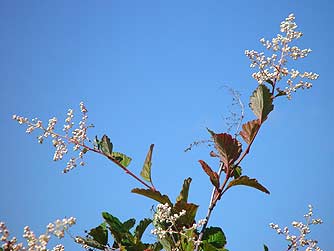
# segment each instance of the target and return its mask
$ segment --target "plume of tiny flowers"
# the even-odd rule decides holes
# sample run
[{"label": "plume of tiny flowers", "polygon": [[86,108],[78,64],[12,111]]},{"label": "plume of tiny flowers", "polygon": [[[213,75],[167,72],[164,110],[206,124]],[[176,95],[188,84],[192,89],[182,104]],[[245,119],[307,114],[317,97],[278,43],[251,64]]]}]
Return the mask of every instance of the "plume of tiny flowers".
[{"label": "plume of tiny flowers", "polygon": [[[27,241],[27,246],[24,246],[23,243],[18,243],[16,237],[9,238],[9,231],[6,226],[4,222],[0,222],[0,238],[2,243],[2,247],[4,250],[19,251],[49,251],[50,249],[46,248],[51,238],[51,235],[55,236],[59,238],[64,238],[64,232],[70,227],[76,223],[76,219],[72,217],[68,218],[65,218],[61,220],[57,220],[53,223],[49,223],[47,226],[46,232],[37,237],[28,225],[24,229],[23,238]],[[65,249],[61,243],[52,248],[52,251],[64,251]]]},{"label": "plume of tiny flowers", "polygon": [[311,233],[310,226],[312,225],[316,225],[324,223],[320,218],[318,219],[312,218],[313,214],[313,207],[309,204],[309,210],[304,216],[306,222],[293,221],[292,226],[299,232],[297,235],[291,234],[291,233],[288,227],[280,228],[278,224],[270,223],[269,226],[273,229],[280,235],[284,235],[286,240],[290,242],[288,246],[287,250],[297,251],[300,248],[305,248],[305,251],[322,251],[318,246],[318,240],[308,239],[307,235]]},{"label": "plume of tiny flowers", "polygon": [[81,119],[79,123],[77,128],[74,128],[74,124],[73,120],[74,116],[74,112],[73,109],[69,109],[63,126],[63,130],[64,134],[57,133],[55,130],[56,125],[58,121],[56,117],[49,119],[47,126],[44,126],[42,121],[36,118],[31,120],[31,121],[27,118],[16,115],[13,115],[13,119],[17,121],[19,124],[23,124],[27,125],[26,132],[30,134],[37,129],[43,130],[41,134],[37,137],[39,143],[43,143],[46,138],[50,137],[55,150],[53,157],[53,161],[58,161],[63,159],[64,155],[68,153],[69,145],[73,143],[73,151],[80,153],[75,157],[71,157],[67,163],[66,167],[64,168],[63,172],[66,173],[77,166],[77,161],[82,166],[86,165],[83,160],[84,154],[90,149],[84,144],[89,140],[87,136],[87,129],[93,126],[86,123],[88,118],[87,113],[88,111],[83,102],[80,102]]},{"label": "plume of tiny flowers", "polygon": [[[292,93],[297,91],[299,89],[308,89],[312,87],[311,80],[316,80],[319,76],[318,74],[311,72],[300,72],[295,69],[287,69],[287,63],[289,58],[295,60],[305,58],[311,51],[311,49],[301,49],[294,45],[295,40],[299,39],[303,34],[302,32],[296,30],[297,26],[294,14],[290,14],[285,20],[281,22],[280,27],[281,34],[278,35],[270,40],[260,39],[260,41],[267,50],[272,51],[272,56],[265,56],[264,52],[259,52],[252,50],[246,50],[245,54],[251,61],[250,68],[258,68],[258,71],[252,74],[252,77],[260,84],[269,83],[273,89],[272,93],[273,95],[276,87],[277,95],[286,95],[288,99],[292,99]],[[283,90],[276,86],[277,82],[284,78],[288,80],[285,81],[287,85]]]},{"label": "plume of tiny flowers", "polygon": [[[178,229],[177,224],[178,219],[186,214],[186,210],[183,210],[179,213],[173,213],[171,207],[167,204],[158,204],[156,208],[156,212],[154,213],[153,220],[154,229],[150,230],[152,234],[157,236],[159,239],[163,239],[174,234],[186,237],[189,242],[192,241],[196,246],[197,242],[197,237],[190,236],[186,233],[199,228],[205,224],[205,219],[199,220],[197,224],[195,222],[192,226],[188,227],[183,226],[182,229]],[[172,251],[179,251],[178,246],[177,248],[178,243],[174,243],[177,245]]]}]

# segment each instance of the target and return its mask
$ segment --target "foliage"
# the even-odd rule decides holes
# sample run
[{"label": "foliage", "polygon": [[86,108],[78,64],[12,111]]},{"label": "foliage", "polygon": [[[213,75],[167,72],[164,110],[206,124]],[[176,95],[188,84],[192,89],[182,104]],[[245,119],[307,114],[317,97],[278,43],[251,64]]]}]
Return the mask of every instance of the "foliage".
[{"label": "foliage", "polygon": [[[242,128],[235,136],[225,132],[217,132],[207,129],[211,137],[207,142],[212,142],[213,148],[209,155],[216,158],[217,162],[216,169],[210,166],[203,160],[199,160],[200,166],[211,181],[212,191],[207,215],[198,221],[197,212],[199,205],[189,202],[189,192],[192,178],[185,179],[175,203],[168,195],[160,192],[153,184],[152,173],[152,158],[154,145],[151,144],[148,151],[139,176],[128,169],[132,159],[124,153],[114,151],[114,145],[111,139],[105,134],[100,139],[97,135],[92,146],[86,132],[93,126],[87,124],[87,110],[84,104],[80,103],[82,118],[77,129],[73,128],[73,109],[68,111],[63,131],[65,135],[55,132],[56,118],[50,119],[47,127],[38,119],[30,121],[26,118],[15,115],[12,117],[21,124],[26,124],[28,134],[37,129],[43,130],[38,139],[39,143],[50,137],[55,148],[54,161],[61,160],[68,151],[68,145],[74,145],[74,152],[79,152],[78,157],[71,157],[64,170],[64,174],[77,166],[77,161],[80,160],[80,165],[84,165],[83,157],[89,152],[97,153],[107,158],[141,184],[144,188],[133,188],[132,192],[154,200],[157,204],[152,219],[144,218],[136,226],[136,220],[132,218],[123,222],[115,216],[107,212],[102,213],[103,221],[97,226],[93,228],[84,237],[76,236],[75,241],[84,247],[101,250],[156,251],[161,250],[172,251],[213,250],[226,251],[227,240],[222,228],[208,225],[212,213],[222,196],[233,187],[242,185],[247,186],[268,194],[269,190],[256,179],[244,175],[245,169],[241,167],[241,163],[250,152],[252,146],[262,126],[268,119],[270,114],[274,109],[274,103],[277,98],[284,96],[291,99],[292,93],[299,89],[310,88],[312,83],[300,80],[298,83],[293,83],[297,78],[313,80],[318,78],[317,74],[308,72],[302,73],[293,69],[289,70],[286,66],[289,58],[295,59],[304,58],[310,53],[310,49],[302,50],[295,46],[289,46],[289,44],[300,38],[302,33],[296,30],[297,26],[294,21],[295,17],[291,14],[280,25],[281,34],[269,41],[260,40],[265,47],[274,53],[268,58],[262,52],[250,51],[245,52],[251,61],[251,67],[260,70],[251,76],[259,83],[250,97],[249,106],[256,117],[242,124],[243,114],[236,129]],[[152,232],[156,237],[156,242],[148,243],[142,241],[143,234],[150,224],[153,228]],[[286,78],[287,87],[283,88],[279,86],[279,82]],[[289,235],[292,240],[291,248],[296,246],[297,241]],[[11,242],[4,238],[5,242],[4,251]],[[306,226],[295,223],[297,227],[302,228]],[[271,225],[276,230],[280,229],[275,225]],[[264,244],[264,250],[268,251],[268,247]],[[239,139],[240,135],[245,145]],[[278,57],[276,53],[281,53]]]}]

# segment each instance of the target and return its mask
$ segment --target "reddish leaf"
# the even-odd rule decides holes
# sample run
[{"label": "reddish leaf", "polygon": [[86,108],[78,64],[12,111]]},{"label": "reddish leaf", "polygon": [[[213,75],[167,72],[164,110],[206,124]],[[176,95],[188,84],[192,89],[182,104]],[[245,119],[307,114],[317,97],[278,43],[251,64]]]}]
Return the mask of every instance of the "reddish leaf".
[{"label": "reddish leaf", "polygon": [[231,181],[226,188],[226,190],[225,191],[232,187],[233,186],[239,185],[243,185],[255,188],[265,193],[270,194],[270,192],[255,179],[254,178],[252,179],[247,176],[240,176],[240,177]]},{"label": "reddish leaf", "polygon": [[208,164],[204,161],[203,160],[199,160],[200,163],[202,167],[205,172],[210,178],[211,183],[218,189],[219,189],[219,175],[210,168]]},{"label": "reddish leaf", "polygon": [[250,121],[242,125],[242,130],[240,133],[240,134],[244,140],[247,144],[251,144],[250,143],[254,138],[260,126],[259,121],[258,119]]},{"label": "reddish leaf", "polygon": [[150,189],[146,189],[134,188],[136,189],[132,189],[131,192],[139,194],[145,196],[154,200],[161,203],[161,204],[165,204],[168,203],[169,205],[173,205],[172,204],[168,196],[167,195],[163,195],[158,191],[154,191]]},{"label": "reddish leaf", "polygon": [[217,134],[212,131],[208,129],[208,130],[212,136],[215,144],[215,146],[225,166],[229,166],[235,162],[238,158],[239,157],[242,150],[241,145],[241,143],[235,138],[234,138],[229,134],[225,133]]}]

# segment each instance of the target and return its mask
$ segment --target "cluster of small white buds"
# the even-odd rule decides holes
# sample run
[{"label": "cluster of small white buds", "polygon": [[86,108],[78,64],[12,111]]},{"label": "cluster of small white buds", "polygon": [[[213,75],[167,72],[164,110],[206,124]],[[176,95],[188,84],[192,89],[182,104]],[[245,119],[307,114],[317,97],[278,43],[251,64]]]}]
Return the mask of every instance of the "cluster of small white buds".
[{"label": "cluster of small white buds", "polygon": [[[319,76],[318,74],[306,72],[302,73],[293,69],[290,72],[286,66],[289,57],[295,60],[306,57],[311,51],[311,49],[301,49],[296,46],[290,46],[291,43],[298,39],[303,35],[302,32],[296,30],[297,26],[295,22],[295,16],[291,13],[280,25],[280,31],[284,34],[279,34],[270,40],[260,39],[260,41],[267,50],[272,50],[273,54],[267,58],[263,52],[259,52],[252,50],[246,50],[245,54],[251,61],[250,67],[253,68],[257,67],[259,71],[252,74],[252,76],[259,84],[263,84],[269,81],[273,87],[281,94],[285,94],[289,100],[292,96],[292,92],[295,92],[299,89],[307,89],[312,87],[312,83],[308,80],[316,80]],[[282,90],[275,84],[283,78],[287,76],[287,86]]]},{"label": "cluster of small white buds", "polygon": [[[51,249],[47,249],[47,247],[51,238],[51,234],[59,238],[63,238],[66,230],[70,227],[75,224],[76,220],[74,217],[66,218],[61,220],[57,220],[53,223],[49,223],[47,226],[46,232],[37,237],[28,225],[24,229],[23,238],[28,242],[26,247],[21,243],[17,243],[17,239],[18,238],[14,237],[9,240],[9,232],[4,222],[0,222],[0,234],[1,238],[0,239],[2,243],[3,241],[2,247],[4,250],[19,251],[48,251]],[[65,249],[61,243],[52,248],[52,251],[64,251]]]},{"label": "cluster of small white buds", "polygon": [[[161,204],[157,205],[156,211],[153,218],[154,229],[150,232],[155,235],[160,239],[163,239],[174,234],[187,237],[189,241],[193,242],[195,246],[198,242],[196,237],[188,237],[187,232],[197,229],[201,227],[205,224],[206,220],[204,219],[198,221],[198,223],[195,223],[190,227],[183,226],[182,230],[177,228],[177,222],[180,217],[186,215],[185,209],[178,213],[172,213],[172,207],[167,204]],[[178,250],[178,247],[175,247],[175,250]]]},{"label": "cluster of small white buds", "polygon": [[84,155],[89,149],[85,146],[86,141],[89,141],[87,134],[87,129],[93,125],[87,125],[87,120],[88,118],[87,113],[88,111],[83,102],[80,102],[80,109],[82,116],[77,128],[73,128],[74,124],[73,120],[74,116],[74,112],[73,109],[68,109],[67,116],[65,120],[65,124],[63,126],[64,135],[55,132],[55,128],[57,123],[57,118],[54,117],[48,120],[48,124],[45,128],[42,121],[35,118],[30,121],[27,118],[15,115],[13,115],[13,119],[17,121],[20,124],[26,124],[27,126],[26,132],[30,134],[35,130],[39,129],[43,131],[43,133],[37,137],[39,143],[43,143],[46,138],[51,137],[53,146],[55,147],[55,151],[53,156],[53,160],[56,161],[62,160],[64,155],[68,153],[68,145],[73,143],[73,151],[79,151],[78,157],[73,157],[68,161],[66,166],[63,171],[64,174],[71,170],[77,166],[77,161],[80,160],[80,165],[84,167],[85,163],[83,160]]},{"label": "cluster of small white buds", "polygon": [[299,247],[306,247],[305,251],[323,251],[317,246],[318,242],[317,240],[309,239],[308,240],[307,235],[311,232],[310,227],[312,225],[322,224],[324,222],[320,219],[313,219],[311,218],[313,214],[313,209],[311,205],[309,205],[309,209],[308,213],[304,215],[306,221],[305,223],[296,221],[294,221],[291,223],[293,227],[299,231],[299,235],[294,235],[290,233],[290,231],[288,227],[284,227],[283,230],[279,227],[279,225],[272,223],[268,225],[273,229],[279,234],[284,235],[286,240],[290,242],[289,247],[288,245],[288,250],[296,251],[299,250]]}]

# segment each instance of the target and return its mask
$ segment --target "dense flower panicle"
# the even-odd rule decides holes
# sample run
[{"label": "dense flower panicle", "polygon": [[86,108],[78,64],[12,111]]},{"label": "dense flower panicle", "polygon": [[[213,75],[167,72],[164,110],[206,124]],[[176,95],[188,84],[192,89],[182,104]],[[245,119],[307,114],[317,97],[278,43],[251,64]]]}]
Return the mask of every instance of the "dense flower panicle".
[{"label": "dense flower panicle", "polygon": [[[312,83],[308,80],[316,80],[319,76],[317,73],[307,72],[302,73],[293,69],[289,70],[286,66],[289,57],[294,60],[307,57],[311,50],[312,49],[301,49],[296,46],[291,46],[291,43],[298,39],[303,35],[302,32],[296,30],[298,26],[294,23],[295,17],[292,13],[280,24],[280,31],[284,34],[279,34],[270,40],[260,39],[260,41],[267,50],[272,50],[273,54],[267,58],[263,52],[259,52],[252,50],[246,50],[245,54],[251,61],[250,68],[258,68],[259,71],[252,74],[252,77],[260,84],[269,83],[281,94],[286,95],[290,100],[291,98],[292,92],[296,92],[299,89],[307,89],[312,87]],[[286,81],[287,85],[283,91],[275,85],[278,82],[284,78],[288,78]]]},{"label": "dense flower panicle", "polygon": [[73,117],[74,119],[74,113],[73,109],[68,109],[67,116],[64,123],[62,131],[66,134],[64,135],[55,132],[55,128],[58,120],[54,117],[48,120],[48,124],[45,128],[42,124],[44,123],[36,118],[29,121],[29,119],[17,115],[13,115],[13,119],[17,121],[20,124],[26,124],[27,126],[26,132],[31,133],[37,129],[43,130],[43,133],[37,137],[38,142],[42,144],[46,138],[51,137],[53,146],[55,147],[55,151],[53,156],[53,160],[56,161],[62,160],[64,155],[68,153],[68,145],[73,143],[73,151],[79,151],[78,156],[70,158],[66,166],[62,172],[66,173],[71,170],[77,166],[77,161],[80,160],[80,165],[84,167],[85,163],[83,160],[84,155],[89,149],[85,145],[86,141],[88,141],[87,131],[89,127],[92,127],[92,125],[87,125],[87,120],[88,118],[87,113],[88,111],[83,102],[80,102],[80,110],[82,114],[81,120],[78,124],[78,128],[73,128],[74,126]]},{"label": "dense flower panicle", "polygon": [[278,233],[276,234],[280,234],[284,235],[286,240],[290,242],[288,249],[295,251],[299,250],[299,247],[306,247],[305,251],[323,251],[317,246],[318,242],[317,240],[309,239],[308,240],[307,235],[311,232],[310,227],[312,225],[322,224],[324,222],[320,219],[312,219],[313,213],[313,208],[310,204],[308,213],[304,215],[305,219],[305,223],[297,221],[293,221],[291,224],[293,227],[299,231],[299,235],[294,235],[290,233],[290,231],[288,227],[284,227],[283,230],[279,227],[279,225],[272,223],[268,225]]},{"label": "dense flower panicle", "polygon": [[[0,230],[1,242],[3,242],[2,247],[4,250],[19,251],[48,251],[47,246],[51,238],[51,235],[55,236],[59,238],[63,238],[66,230],[70,227],[76,223],[76,219],[73,217],[65,218],[61,220],[57,220],[53,223],[49,223],[47,226],[46,232],[37,237],[28,225],[24,229],[23,237],[27,243],[26,247],[21,243],[17,243],[17,238],[15,237],[9,239],[9,232],[4,222],[0,222]],[[64,251],[65,249],[63,245],[59,244],[52,249],[52,251]]]},{"label": "dense flower panicle", "polygon": [[[187,211],[183,210],[179,213],[172,213],[172,208],[167,204],[161,204],[157,205],[156,211],[153,217],[153,221],[154,229],[150,232],[155,235],[160,239],[166,238],[166,237],[171,235],[176,234],[187,237],[189,241],[193,242],[195,246],[198,241],[195,237],[189,237],[187,234],[188,231],[194,230],[201,227],[205,224],[206,220],[204,219],[199,220],[197,224],[195,223],[190,227],[183,226],[182,230],[177,228],[177,222],[180,217],[185,216]],[[176,248],[175,251],[180,249]]]}]

